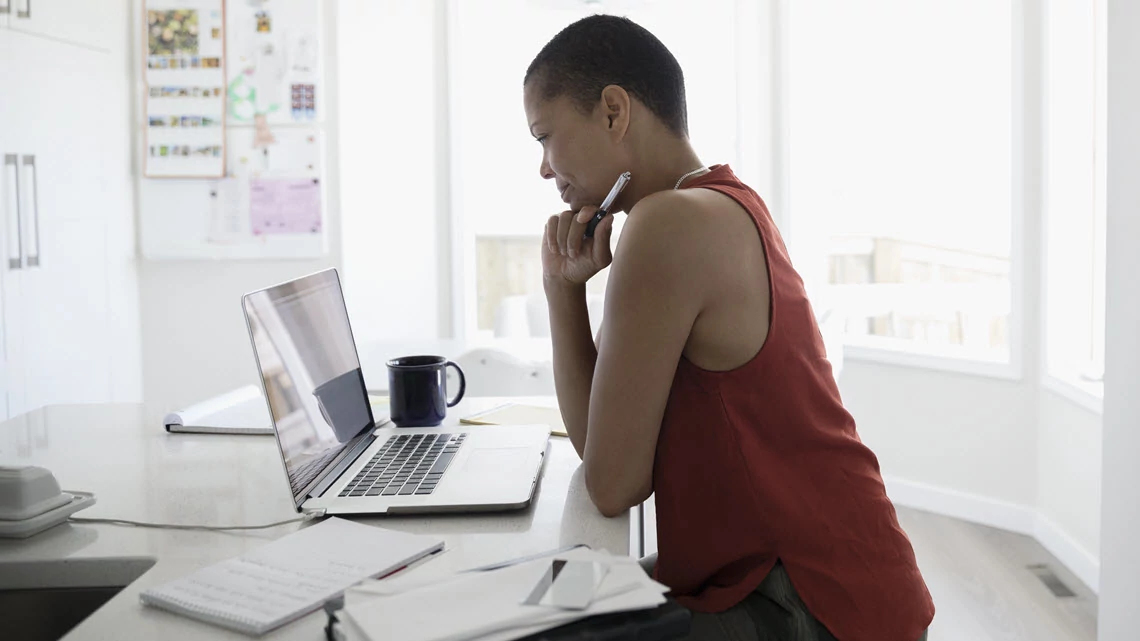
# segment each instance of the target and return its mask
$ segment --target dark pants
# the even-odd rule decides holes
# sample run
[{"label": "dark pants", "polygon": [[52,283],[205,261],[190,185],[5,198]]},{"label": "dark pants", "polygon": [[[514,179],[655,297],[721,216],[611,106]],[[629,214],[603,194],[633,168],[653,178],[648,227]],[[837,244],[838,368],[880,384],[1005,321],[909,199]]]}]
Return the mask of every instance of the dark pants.
[{"label": "dark pants", "polygon": [[[811,614],[796,592],[782,564],[778,562],[761,584],[740,603],[721,613],[705,613],[693,612],[691,630],[685,641],[837,641],[833,635]],[[650,574],[656,562],[656,554],[641,560],[641,565]],[[926,641],[926,632],[916,641]]]}]

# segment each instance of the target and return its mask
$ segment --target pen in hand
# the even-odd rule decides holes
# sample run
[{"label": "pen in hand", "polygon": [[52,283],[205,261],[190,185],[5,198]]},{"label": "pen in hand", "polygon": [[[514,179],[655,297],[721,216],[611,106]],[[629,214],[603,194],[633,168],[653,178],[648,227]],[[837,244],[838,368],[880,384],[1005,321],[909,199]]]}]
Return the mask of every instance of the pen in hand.
[{"label": "pen in hand", "polygon": [[596,227],[605,216],[616,198],[622,191],[628,183],[631,177],[631,173],[627,171],[620,175],[609,193],[600,206],[597,212],[590,220],[587,225],[583,238],[592,238]]}]

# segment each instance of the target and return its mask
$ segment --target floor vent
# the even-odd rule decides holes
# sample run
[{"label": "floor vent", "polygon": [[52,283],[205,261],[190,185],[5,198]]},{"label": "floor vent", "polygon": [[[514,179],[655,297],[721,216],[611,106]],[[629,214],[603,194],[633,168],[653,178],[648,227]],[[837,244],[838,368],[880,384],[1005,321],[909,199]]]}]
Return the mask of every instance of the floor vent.
[{"label": "floor vent", "polygon": [[1065,583],[1061,581],[1049,566],[1045,564],[1035,564],[1028,566],[1028,569],[1034,573],[1050,591],[1056,598],[1069,598],[1077,596],[1075,592],[1068,587]]}]

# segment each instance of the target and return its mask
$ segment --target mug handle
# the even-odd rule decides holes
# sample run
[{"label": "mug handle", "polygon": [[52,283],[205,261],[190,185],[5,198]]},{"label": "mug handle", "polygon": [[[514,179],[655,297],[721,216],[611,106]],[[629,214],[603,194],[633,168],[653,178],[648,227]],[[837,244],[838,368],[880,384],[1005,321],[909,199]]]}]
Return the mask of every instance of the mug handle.
[{"label": "mug handle", "polygon": [[459,377],[460,388],[456,396],[453,400],[447,402],[447,407],[453,407],[459,403],[464,397],[466,384],[465,381],[465,376],[461,368],[455,363],[448,360],[444,367],[453,367],[458,375]]}]

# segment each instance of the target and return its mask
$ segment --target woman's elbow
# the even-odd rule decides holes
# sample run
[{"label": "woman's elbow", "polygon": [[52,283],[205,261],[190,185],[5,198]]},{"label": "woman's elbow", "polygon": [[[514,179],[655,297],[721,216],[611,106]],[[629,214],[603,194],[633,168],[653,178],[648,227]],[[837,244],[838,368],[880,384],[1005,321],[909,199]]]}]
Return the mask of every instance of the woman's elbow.
[{"label": "woman's elbow", "polygon": [[589,473],[586,477],[587,490],[591,500],[603,516],[610,518],[620,516],[633,507],[644,501],[649,496],[649,492],[626,492],[610,484],[591,483]]},{"label": "woman's elbow", "polygon": [[602,515],[608,518],[612,518],[620,516],[629,510],[633,506],[624,501],[621,501],[611,497],[601,496],[591,493],[591,498],[597,508]]}]

